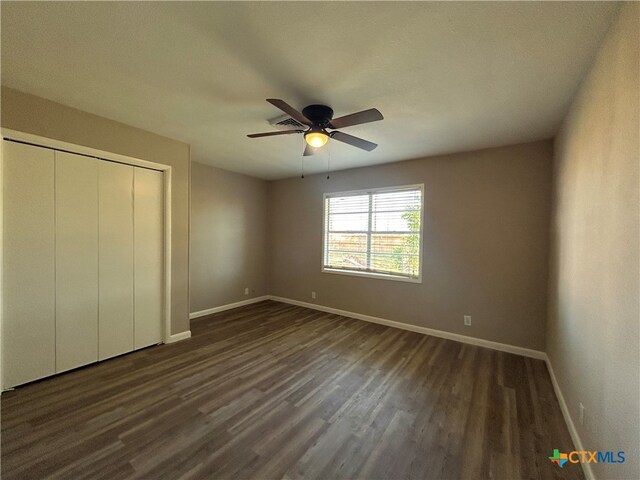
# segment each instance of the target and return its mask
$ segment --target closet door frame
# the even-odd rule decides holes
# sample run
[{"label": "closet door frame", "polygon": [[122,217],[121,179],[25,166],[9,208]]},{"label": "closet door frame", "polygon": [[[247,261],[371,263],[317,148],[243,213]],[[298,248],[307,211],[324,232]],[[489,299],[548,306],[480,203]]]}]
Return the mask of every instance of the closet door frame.
[{"label": "closet door frame", "polygon": [[[167,165],[104,151],[14,130],[3,128],[0,131],[3,140],[15,141],[99,159],[133,166],[146,168],[162,172],[164,188],[164,200],[163,204],[164,216],[164,285],[163,294],[164,298],[162,327],[163,333],[163,343],[170,343],[183,338],[172,338],[171,331],[171,189],[172,167]],[[0,146],[0,265],[2,265],[2,242],[4,225],[2,214],[4,206],[2,202],[3,168],[2,150]],[[4,337],[2,333],[3,321],[2,317],[3,305],[3,282],[2,273],[0,268],[0,340]],[[0,376],[3,372],[2,357],[2,341],[0,342]]]}]

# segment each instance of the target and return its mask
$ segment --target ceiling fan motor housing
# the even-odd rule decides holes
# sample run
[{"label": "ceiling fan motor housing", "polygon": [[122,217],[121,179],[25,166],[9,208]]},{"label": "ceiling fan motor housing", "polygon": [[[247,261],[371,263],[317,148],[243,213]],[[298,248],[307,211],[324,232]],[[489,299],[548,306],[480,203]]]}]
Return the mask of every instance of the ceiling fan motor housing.
[{"label": "ceiling fan motor housing", "polygon": [[330,107],[323,105],[309,105],[302,110],[303,115],[310,120],[313,124],[318,126],[322,128],[326,128],[330,122],[333,117],[333,111]]}]

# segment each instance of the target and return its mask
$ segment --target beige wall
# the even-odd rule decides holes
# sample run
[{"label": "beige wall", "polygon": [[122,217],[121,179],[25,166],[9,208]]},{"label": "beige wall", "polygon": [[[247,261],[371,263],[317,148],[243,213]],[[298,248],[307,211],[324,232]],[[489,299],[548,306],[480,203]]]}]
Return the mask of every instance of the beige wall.
[{"label": "beige wall", "polygon": [[[578,94],[555,143],[556,158],[549,316],[547,335],[548,353],[572,418],[586,450],[626,450],[626,461],[623,465],[593,464],[593,469],[598,478],[639,478],[640,414],[639,381],[640,371],[639,321],[639,168],[639,57],[638,53],[640,4],[624,5],[619,19],[612,27],[593,65]],[[584,427],[579,424],[579,401],[586,407]]]},{"label": "beige wall", "polygon": [[189,329],[189,231],[189,184],[190,148],[187,144],[72,108],[38,97],[20,92],[3,86],[1,102],[2,108],[1,123],[2,127],[80,145],[160,163],[172,165],[172,297],[172,333],[178,333]]},{"label": "beige wall", "polygon": [[[552,150],[551,140],[534,143],[335,172],[328,181],[325,174],[271,182],[269,188],[269,210],[270,294],[397,321],[539,350],[543,350],[546,313]],[[421,284],[321,273],[323,205],[322,193],[377,187],[394,186],[425,183],[423,280]],[[463,317],[471,314],[473,326],[463,326]],[[317,300],[311,300],[311,291],[317,291]]]},{"label": "beige wall", "polygon": [[[257,179],[193,162],[191,188],[191,213],[192,217],[191,236],[191,312],[196,312],[268,294],[266,280],[267,181]],[[250,287],[250,294],[246,297],[243,290]]]}]

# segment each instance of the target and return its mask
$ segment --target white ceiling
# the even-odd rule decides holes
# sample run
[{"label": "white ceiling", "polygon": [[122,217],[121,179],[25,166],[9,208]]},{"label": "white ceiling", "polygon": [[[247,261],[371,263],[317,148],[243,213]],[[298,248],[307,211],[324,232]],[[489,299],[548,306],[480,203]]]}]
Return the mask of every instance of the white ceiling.
[{"label": "white ceiling", "polygon": [[[300,172],[303,139],[301,135],[248,139],[245,134],[271,130],[267,122],[281,113],[264,99],[279,97],[299,109],[313,102],[330,105],[338,116],[377,106],[386,120],[343,130],[379,144],[371,154],[332,140],[330,144],[332,170],[550,138],[555,134],[572,98],[618,6],[607,2],[481,2],[287,3],[281,2],[61,3],[2,2],[2,84],[192,144],[193,160],[268,179],[288,177]],[[304,161],[307,173],[326,169],[326,151]]]}]

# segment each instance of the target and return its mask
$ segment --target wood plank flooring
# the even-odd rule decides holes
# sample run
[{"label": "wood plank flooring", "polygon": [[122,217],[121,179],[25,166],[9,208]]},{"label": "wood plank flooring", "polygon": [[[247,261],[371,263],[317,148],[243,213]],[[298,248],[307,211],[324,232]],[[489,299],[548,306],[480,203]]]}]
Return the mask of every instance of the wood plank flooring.
[{"label": "wood plank flooring", "polygon": [[278,479],[449,479],[584,478],[578,465],[568,464],[561,470],[547,459],[555,448],[566,452],[573,449],[544,362],[275,302],[268,301],[192,321],[192,339],[174,344],[154,347],[18,388],[1,396],[1,466],[3,479]]}]

